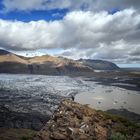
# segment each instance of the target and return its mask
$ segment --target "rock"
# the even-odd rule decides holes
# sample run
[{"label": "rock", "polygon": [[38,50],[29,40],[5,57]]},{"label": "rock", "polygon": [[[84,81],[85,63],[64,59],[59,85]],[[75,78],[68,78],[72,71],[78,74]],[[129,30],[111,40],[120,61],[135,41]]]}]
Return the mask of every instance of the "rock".
[{"label": "rock", "polygon": [[98,124],[96,124],[95,127],[95,133],[97,137],[98,140],[106,140],[107,138],[107,128],[104,128]]},{"label": "rock", "polygon": [[[124,126],[124,129],[128,129],[127,127],[120,122],[120,120],[119,120],[115,122],[110,118],[103,113],[90,108],[87,106],[81,105],[72,101],[68,100],[66,100],[62,102],[61,103],[51,119],[37,135],[33,140],[108,140],[110,137],[112,132],[117,131],[115,130],[119,131],[117,125],[121,123],[120,127],[121,126]],[[133,136],[137,137],[140,135],[137,133]],[[133,138],[132,133],[130,138]],[[130,129],[132,127],[131,125]],[[139,131],[138,129],[137,132]]]},{"label": "rock", "polygon": [[67,136],[58,132],[54,132],[50,135],[50,139],[51,138],[55,140],[66,140],[67,138]]}]

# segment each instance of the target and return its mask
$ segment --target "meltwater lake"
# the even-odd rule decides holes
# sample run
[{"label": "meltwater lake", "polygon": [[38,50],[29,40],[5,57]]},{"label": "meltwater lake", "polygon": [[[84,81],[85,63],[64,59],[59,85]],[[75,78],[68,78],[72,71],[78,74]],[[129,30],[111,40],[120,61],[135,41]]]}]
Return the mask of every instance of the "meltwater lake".
[{"label": "meltwater lake", "polygon": [[[55,76],[35,75],[13,74],[0,74],[0,105],[3,105],[13,111],[20,112],[31,113],[38,112],[42,114],[52,115],[53,111],[57,108],[58,104],[64,99],[72,97],[70,96],[75,96],[75,101],[84,104],[88,104],[92,107],[96,109],[102,110],[117,109],[127,109],[127,110],[135,113],[140,114],[140,91],[131,90],[118,86],[116,86],[117,84],[108,85],[100,84],[95,80],[90,80],[90,78],[82,77]],[[128,85],[127,86],[133,87],[136,85]],[[122,85],[124,85],[123,81]]]}]

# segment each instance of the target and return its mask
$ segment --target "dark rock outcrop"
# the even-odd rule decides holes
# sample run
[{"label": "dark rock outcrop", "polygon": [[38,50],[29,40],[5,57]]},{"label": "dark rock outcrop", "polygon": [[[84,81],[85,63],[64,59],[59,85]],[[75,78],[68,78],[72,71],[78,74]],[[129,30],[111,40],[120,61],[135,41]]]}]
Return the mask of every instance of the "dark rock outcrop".
[{"label": "dark rock outcrop", "polygon": [[0,55],[6,55],[11,53],[5,50],[1,49],[0,50]]},{"label": "dark rock outcrop", "polygon": [[120,68],[115,64],[113,63],[108,61],[98,60],[84,59],[79,59],[78,61],[82,64],[90,67],[97,70],[117,70]]}]

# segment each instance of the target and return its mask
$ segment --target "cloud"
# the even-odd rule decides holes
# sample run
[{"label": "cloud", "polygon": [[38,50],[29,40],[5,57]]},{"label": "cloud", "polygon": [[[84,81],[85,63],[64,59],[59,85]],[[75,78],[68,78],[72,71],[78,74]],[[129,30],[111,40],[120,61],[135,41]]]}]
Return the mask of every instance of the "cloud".
[{"label": "cloud", "polygon": [[3,4],[6,12],[7,11],[19,10],[23,11],[21,10],[38,10],[43,8],[44,7],[43,4],[47,1],[45,0],[22,0],[24,1],[18,0],[3,0]]},{"label": "cloud", "polygon": [[68,0],[3,0],[2,4],[3,4],[4,7],[3,12],[17,11],[27,11],[42,10],[58,9],[62,9],[67,8],[70,6],[70,1]]},{"label": "cloud", "polygon": [[112,10],[117,8],[118,9],[124,9],[132,7],[136,9],[139,9],[140,7],[140,1],[138,0],[105,0],[107,1],[101,0],[65,0],[3,0],[4,11],[7,12],[16,10],[21,11],[25,11],[42,10],[59,9],[67,8],[71,10],[87,10],[94,11],[107,10]]},{"label": "cloud", "polygon": [[32,21],[27,23],[19,21],[14,21],[0,20],[0,47],[7,49],[14,50],[33,50],[47,48],[45,49],[50,49],[61,48],[64,50],[62,54],[70,57],[77,58],[83,57],[84,58],[97,58],[101,59],[112,60],[115,62],[126,61],[129,59],[129,61],[140,61],[138,56],[137,59],[130,60],[129,57],[137,55],[140,55],[140,42],[139,38],[140,34],[140,15],[138,11],[132,8],[126,9],[118,12],[112,15],[105,11],[101,12],[81,11],[74,11],[67,14],[62,20],[56,21],[50,21],[48,22],[43,20],[37,21]]}]

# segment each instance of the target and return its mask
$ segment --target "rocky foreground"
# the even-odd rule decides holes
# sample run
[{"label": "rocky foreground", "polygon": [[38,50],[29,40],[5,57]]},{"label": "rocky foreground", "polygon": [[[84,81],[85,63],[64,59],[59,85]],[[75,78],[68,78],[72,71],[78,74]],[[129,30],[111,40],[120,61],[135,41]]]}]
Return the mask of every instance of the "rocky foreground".
[{"label": "rocky foreground", "polygon": [[33,140],[109,140],[139,140],[140,138],[140,127],[122,118],[110,115],[105,113],[101,111],[97,111],[88,107],[87,105],[81,105],[72,101],[68,100],[64,100],[66,101],[62,101],[58,108],[52,117],[42,129],[41,131],[37,133]]}]

